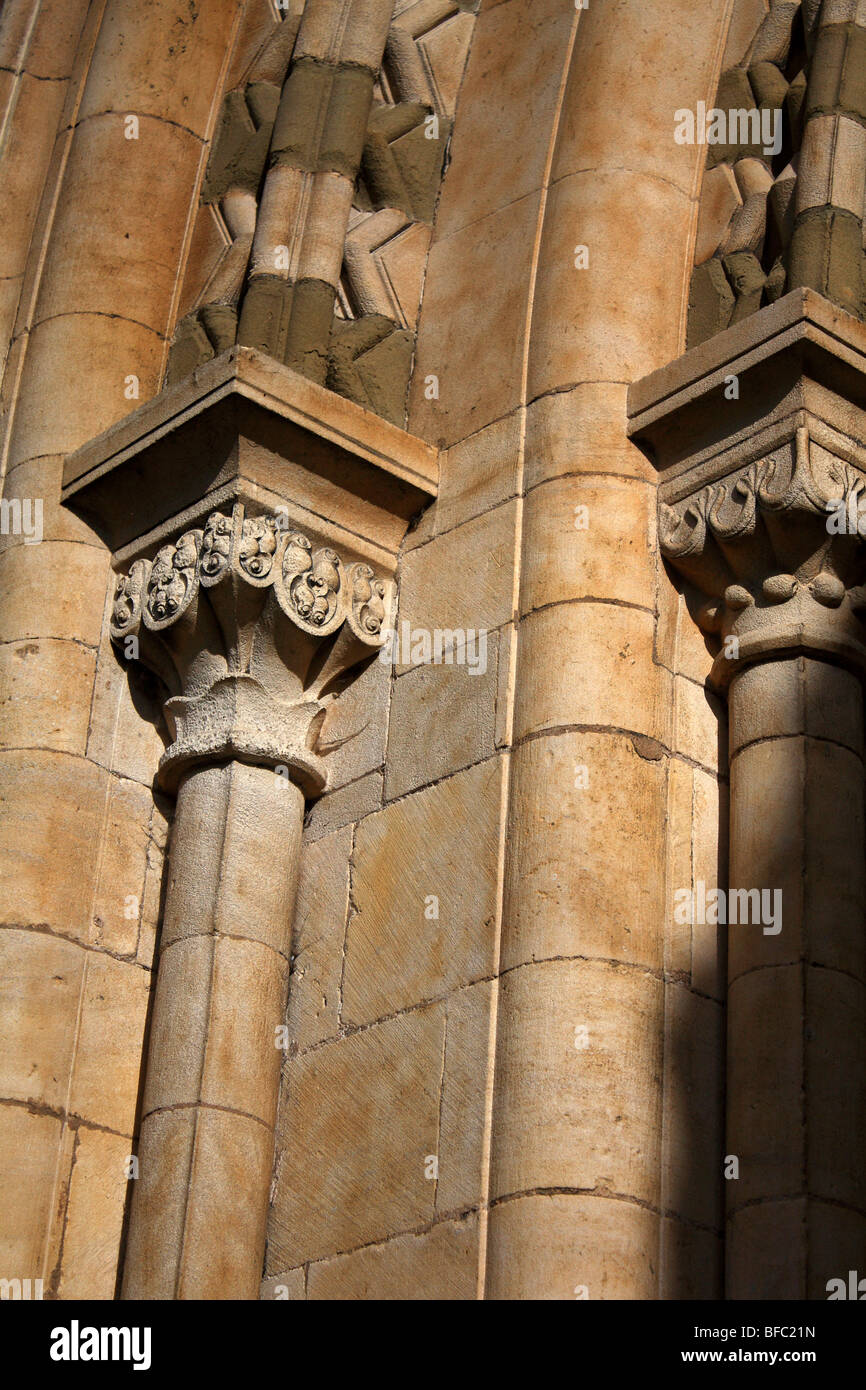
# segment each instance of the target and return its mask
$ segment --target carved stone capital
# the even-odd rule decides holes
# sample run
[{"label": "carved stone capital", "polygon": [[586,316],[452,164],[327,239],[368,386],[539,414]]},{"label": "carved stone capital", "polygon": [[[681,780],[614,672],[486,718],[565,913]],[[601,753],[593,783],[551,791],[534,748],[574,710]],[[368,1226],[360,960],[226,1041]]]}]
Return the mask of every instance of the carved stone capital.
[{"label": "carved stone capital", "polygon": [[724,691],[734,673],[748,663],[799,653],[821,656],[866,675],[866,371],[865,327],[812,292],[798,291],[631,387],[631,436],[648,446],[659,472],[658,530],[661,554],[684,579],[694,617],[716,651],[710,683]]},{"label": "carved stone capital", "polygon": [[811,442],[806,426],[799,427],[794,441],[672,506],[662,501],[659,507],[659,538],[662,554],[705,597],[695,616],[703,631],[716,637],[721,645],[712,671],[713,684],[723,688],[734,671],[747,662],[795,651],[822,653],[866,672],[866,631],[862,622],[866,606],[866,551],[858,527],[866,495],[866,474]]},{"label": "carved stone capital", "polygon": [[184,771],[197,763],[230,759],[285,767],[308,794],[322,792],[326,779],[323,763],[315,751],[315,739],[334,690],[347,671],[382,647],[393,600],[393,584],[364,563],[345,563],[336,551],[286,527],[284,515],[247,516],[240,503],[229,514],[213,512],[202,527],[187,530],[175,541],[160,548],[152,560],[139,559],[117,580],[110,623],[111,639],[127,656],[141,661],[159,675],[170,692],[164,711],[173,741],[162,757],[159,772],[161,784],[171,791]]},{"label": "carved stone capital", "polygon": [[210,513],[243,503],[249,515],[287,510],[292,528],[325,538],[339,553],[365,560],[378,572],[392,574],[408,524],[438,492],[438,450],[255,350],[237,346],[129,414],[65,459],[62,500],[98,531],[122,567],[185,531],[203,527]]},{"label": "carved stone capital", "polygon": [[334,688],[353,665],[373,655],[389,622],[397,559],[408,525],[438,490],[438,450],[253,349],[235,347],[131,413],[65,460],[63,500],[102,535],[122,576],[117,582],[111,626],[113,641],[159,673],[171,693],[164,710],[173,741],[160,763],[160,780],[170,790],[184,769],[201,760],[236,759],[286,767],[309,795],[324,790],[325,766],[313,749]]},{"label": "carved stone capital", "polygon": [[[303,797],[324,791],[327,770],[316,744],[327,709],[356,664],[374,656],[392,622],[393,580],[406,528],[438,489],[438,450],[253,349],[234,347],[93,439],[65,460],[63,501],[91,523],[111,551],[117,578],[110,618],[111,637],[123,654],[155,669],[169,690],[164,709],[172,739],[157,772],[163,787],[178,792],[161,930],[161,948],[141,1116],[142,1175],[131,1209],[124,1288],[126,1298],[197,1297],[211,1289],[221,1296],[255,1297],[261,1273],[280,1067],[273,1029],[284,1019],[293,913],[302,835]],[[244,1197],[226,1216],[226,1175],[247,1175]],[[166,1210],[165,1192],[185,1192],[189,1199]],[[214,1161],[194,1161],[203,1141]],[[285,780],[262,769],[286,770]]]}]

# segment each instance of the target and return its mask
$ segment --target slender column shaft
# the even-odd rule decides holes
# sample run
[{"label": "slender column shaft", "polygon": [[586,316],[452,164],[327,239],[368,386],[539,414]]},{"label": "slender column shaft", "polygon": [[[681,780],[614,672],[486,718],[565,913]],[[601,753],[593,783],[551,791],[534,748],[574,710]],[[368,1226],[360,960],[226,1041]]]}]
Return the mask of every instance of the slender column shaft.
[{"label": "slender column shaft", "polygon": [[[116,644],[159,673],[171,692],[164,713],[174,740],[159,763],[162,786],[178,790],[141,1125],[138,1185],[133,1204],[123,1292],[127,1298],[172,1299],[256,1298],[262,1270],[278,1095],[280,1029],[283,1023],[304,798],[326,785],[325,767],[313,748],[332,682],[380,647],[391,601],[390,585],[363,562],[346,566],[330,547],[316,547],[302,533],[283,531],[276,516],[245,516],[242,503],[230,515],[218,514],[159,550],[153,561],[139,559],[116,582],[110,631]],[[334,639],[322,651],[319,638]]]},{"label": "slender column shaft", "polygon": [[194,769],[180,785],[172,840],[159,969],[143,1100],[138,1180],[133,1201],[123,1292],[126,1299],[256,1299],[262,1270],[281,1054],[276,1029],[284,1019],[291,928],[305,800],[299,788],[270,768],[233,762]]},{"label": "slender column shaft", "polygon": [[726,1183],[728,1214],[727,1298],[827,1298],[826,1281],[866,1267],[866,937],[864,933],[864,846],[863,701],[860,679],[839,667],[803,656],[746,667],[732,679],[729,697],[731,745],[731,889],[766,889],[762,924],[730,925],[733,896],[729,895],[728,1104],[727,1153],[739,1160],[739,1176]]}]

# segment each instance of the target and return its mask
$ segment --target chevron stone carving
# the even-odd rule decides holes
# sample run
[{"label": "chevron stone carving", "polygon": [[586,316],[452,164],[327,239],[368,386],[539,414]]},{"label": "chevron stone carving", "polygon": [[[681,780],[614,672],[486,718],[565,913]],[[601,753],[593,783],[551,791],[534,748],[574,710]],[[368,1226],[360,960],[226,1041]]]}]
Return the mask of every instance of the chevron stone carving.
[{"label": "chevron stone carving", "polygon": [[[690,299],[688,345],[693,347],[797,287],[811,287],[856,316],[863,316],[866,289],[863,226],[866,181],[866,15],[856,0],[839,0],[821,5],[813,0],[775,2],[747,42],[729,50],[713,107],[708,113],[707,141],[723,135],[725,140],[708,144]],[[765,133],[773,127],[776,141],[768,147],[754,138],[762,120]]]},{"label": "chevron stone carving", "polygon": [[207,167],[167,374],[169,386],[236,343],[253,346],[395,423],[403,423],[415,325],[434,212],[459,87],[474,25],[475,0],[378,0],[363,7],[355,0],[336,7],[321,0],[306,0],[277,22],[238,85],[226,92]]}]

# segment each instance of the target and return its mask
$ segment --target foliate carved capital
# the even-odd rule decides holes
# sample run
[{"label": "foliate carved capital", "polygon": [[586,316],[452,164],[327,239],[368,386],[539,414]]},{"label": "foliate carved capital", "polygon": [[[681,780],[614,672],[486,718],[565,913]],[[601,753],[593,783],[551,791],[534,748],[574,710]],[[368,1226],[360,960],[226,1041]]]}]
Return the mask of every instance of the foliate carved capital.
[{"label": "foliate carved capital", "polygon": [[142,661],[160,676],[171,692],[164,711],[173,742],[160,761],[160,781],[171,790],[184,770],[198,762],[230,758],[286,766],[307,792],[321,792],[327,779],[314,742],[336,683],[354,666],[382,647],[393,600],[393,585],[364,563],[347,563],[329,546],[318,546],[279,515],[247,517],[238,503],[229,514],[213,513],[202,528],[192,529],[159,550],[153,560],[138,560],[117,580],[110,622],[110,637],[126,656]]},{"label": "foliate carved capital", "polygon": [[346,621],[360,640],[379,646],[388,602],[388,584],[363,563],[345,566],[336,552],[326,547],[315,549],[307,537],[286,527],[281,516],[243,517],[244,508],[237,504],[230,515],[213,513],[203,528],[186,532],[174,543],[160,549],[153,561],[136,560],[128,574],[117,579],[110,630],[113,641],[122,643],[126,636],[144,627],[156,633],[178,622],[202,590],[212,589],[230,576],[256,588],[271,588],[281,610],[298,628],[320,638],[330,635]]},{"label": "foliate carved capital", "polygon": [[712,673],[713,684],[724,689],[737,669],[749,662],[787,653],[808,651],[841,661],[866,675],[866,547],[866,473],[812,441],[806,426],[799,427],[794,438],[772,452],[671,505],[659,502],[659,537],[662,553],[703,598],[695,616],[701,628],[719,642]]}]

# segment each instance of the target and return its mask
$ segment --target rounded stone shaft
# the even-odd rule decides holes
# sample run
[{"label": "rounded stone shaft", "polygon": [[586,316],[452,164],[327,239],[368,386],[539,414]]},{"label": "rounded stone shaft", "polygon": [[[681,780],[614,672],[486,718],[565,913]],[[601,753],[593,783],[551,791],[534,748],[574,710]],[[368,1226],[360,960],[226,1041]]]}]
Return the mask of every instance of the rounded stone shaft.
[{"label": "rounded stone shaft", "polygon": [[290,940],[304,808],[303,794],[280,770],[232,762],[195,769],[180,783],[173,831],[159,966],[142,1108],[138,1179],[133,1199],[123,1289],[125,1299],[256,1299],[262,1270],[281,1057],[279,1027],[284,1023]]},{"label": "rounded stone shaft", "polygon": [[[18,102],[3,145],[31,167],[25,181],[34,196],[8,196],[4,251],[22,249],[21,226],[33,227],[26,260],[5,269],[25,272],[4,385],[5,497],[42,508],[42,538],[4,534],[0,559],[0,658],[29,673],[5,711],[0,793],[8,835],[0,853],[2,982],[15,979],[27,1013],[10,1013],[11,991],[4,991],[3,1024],[13,1029],[21,1077],[3,1075],[0,1158],[19,1194],[0,1216],[0,1245],[13,1272],[45,1280],[45,1296],[109,1298],[114,1290],[142,1034],[148,988],[147,932],[123,912],[137,897],[146,869],[128,848],[146,822],[148,793],[122,751],[113,712],[99,700],[98,650],[110,556],[91,528],[58,505],[64,457],[134,408],[124,383],[136,377],[141,400],[156,393],[201,150],[209,132],[210,109],[238,10],[237,0],[217,0],[199,7],[177,42],[179,6],[172,0],[137,6],[121,0],[88,6],[69,0],[62,5],[2,6],[5,38],[29,10],[33,22]],[[124,136],[129,113],[139,116],[139,139]],[[46,164],[38,153],[44,137],[55,154]],[[30,72],[37,50],[51,64]],[[22,186],[4,166],[6,190]],[[98,1238],[84,1239],[98,1220]]]},{"label": "rounded stone shaft", "polygon": [[[866,1272],[866,935],[864,931],[864,796],[862,687],[857,676],[820,660],[798,657],[749,666],[734,677],[729,694],[731,749],[730,889],[752,890],[750,908],[744,894],[728,895],[728,970],[727,1155],[738,1158],[738,1177],[727,1180],[727,1298],[732,1299],[827,1298],[826,1281],[855,1269]],[[760,918],[756,923],[756,891],[761,891]]]}]

